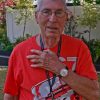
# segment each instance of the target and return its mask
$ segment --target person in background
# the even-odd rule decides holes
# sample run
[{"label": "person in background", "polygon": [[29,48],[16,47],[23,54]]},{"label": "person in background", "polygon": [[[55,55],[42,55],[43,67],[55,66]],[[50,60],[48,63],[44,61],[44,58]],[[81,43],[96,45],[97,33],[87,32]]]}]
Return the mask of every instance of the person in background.
[{"label": "person in background", "polygon": [[4,100],[99,100],[99,87],[97,75],[96,71],[91,58],[90,52],[87,46],[80,40],[70,36],[63,34],[64,27],[65,23],[68,19],[68,15],[66,5],[66,1],[64,0],[39,0],[37,6],[35,14],[36,21],[40,28],[41,32],[24,41],[16,46],[13,51],[10,57],[9,62],[8,71],[4,87]]}]

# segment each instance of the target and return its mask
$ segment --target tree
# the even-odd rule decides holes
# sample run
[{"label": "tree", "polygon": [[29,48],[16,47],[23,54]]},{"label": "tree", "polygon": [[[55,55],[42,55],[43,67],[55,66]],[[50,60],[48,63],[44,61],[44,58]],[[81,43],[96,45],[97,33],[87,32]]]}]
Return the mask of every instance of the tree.
[{"label": "tree", "polygon": [[5,39],[7,39],[6,25],[6,9],[5,8],[6,6],[11,7],[15,4],[14,3],[12,0],[1,0],[0,5],[0,38],[3,38],[5,35]]},{"label": "tree", "polygon": [[100,21],[100,6],[94,5],[95,4],[85,2],[82,6],[82,14],[81,15],[77,17],[77,21],[79,25],[86,27],[88,27],[89,37],[89,41],[90,39],[90,34],[92,29],[96,28],[97,23]]},{"label": "tree", "polygon": [[32,0],[14,0],[15,4],[15,6],[11,7],[6,7],[8,11],[13,12],[17,10],[19,11],[19,14],[16,18],[16,23],[19,24],[23,23],[23,41],[25,39],[25,35],[26,23],[28,19],[31,19],[34,11],[33,2]]}]

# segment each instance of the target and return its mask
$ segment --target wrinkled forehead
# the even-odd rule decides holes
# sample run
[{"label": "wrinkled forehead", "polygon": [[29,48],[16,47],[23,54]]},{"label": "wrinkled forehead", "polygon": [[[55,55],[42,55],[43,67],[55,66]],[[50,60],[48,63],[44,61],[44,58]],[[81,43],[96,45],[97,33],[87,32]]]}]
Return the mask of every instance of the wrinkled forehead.
[{"label": "wrinkled forehead", "polygon": [[41,4],[39,8],[39,10],[48,9],[52,9],[50,10],[54,9],[53,10],[61,9],[66,10],[66,8],[64,2],[61,0],[42,0]]}]

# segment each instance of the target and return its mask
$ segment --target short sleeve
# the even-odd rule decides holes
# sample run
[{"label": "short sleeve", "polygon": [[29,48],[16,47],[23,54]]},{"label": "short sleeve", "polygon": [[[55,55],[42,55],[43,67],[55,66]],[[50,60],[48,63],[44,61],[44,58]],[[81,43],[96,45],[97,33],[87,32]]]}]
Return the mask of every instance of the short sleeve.
[{"label": "short sleeve", "polygon": [[15,49],[14,49],[9,59],[8,68],[8,69],[5,82],[4,87],[4,93],[7,93],[13,95],[18,95],[20,86],[22,79],[22,73],[21,69],[19,65],[20,65],[20,58],[19,60],[20,56]]},{"label": "short sleeve", "polygon": [[91,55],[89,49],[84,42],[81,42],[81,44],[79,50],[78,56],[77,69],[78,73],[83,76],[88,77],[88,78],[96,80],[97,79],[97,75],[96,70],[93,63]]}]

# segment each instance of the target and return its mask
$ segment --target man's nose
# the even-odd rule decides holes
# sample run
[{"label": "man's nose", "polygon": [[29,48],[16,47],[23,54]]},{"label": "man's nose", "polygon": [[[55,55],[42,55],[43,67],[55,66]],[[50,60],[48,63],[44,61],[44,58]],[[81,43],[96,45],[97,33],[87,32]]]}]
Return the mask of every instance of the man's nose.
[{"label": "man's nose", "polygon": [[57,20],[57,15],[56,17],[55,13],[52,13],[49,17],[49,21],[54,22]]}]

